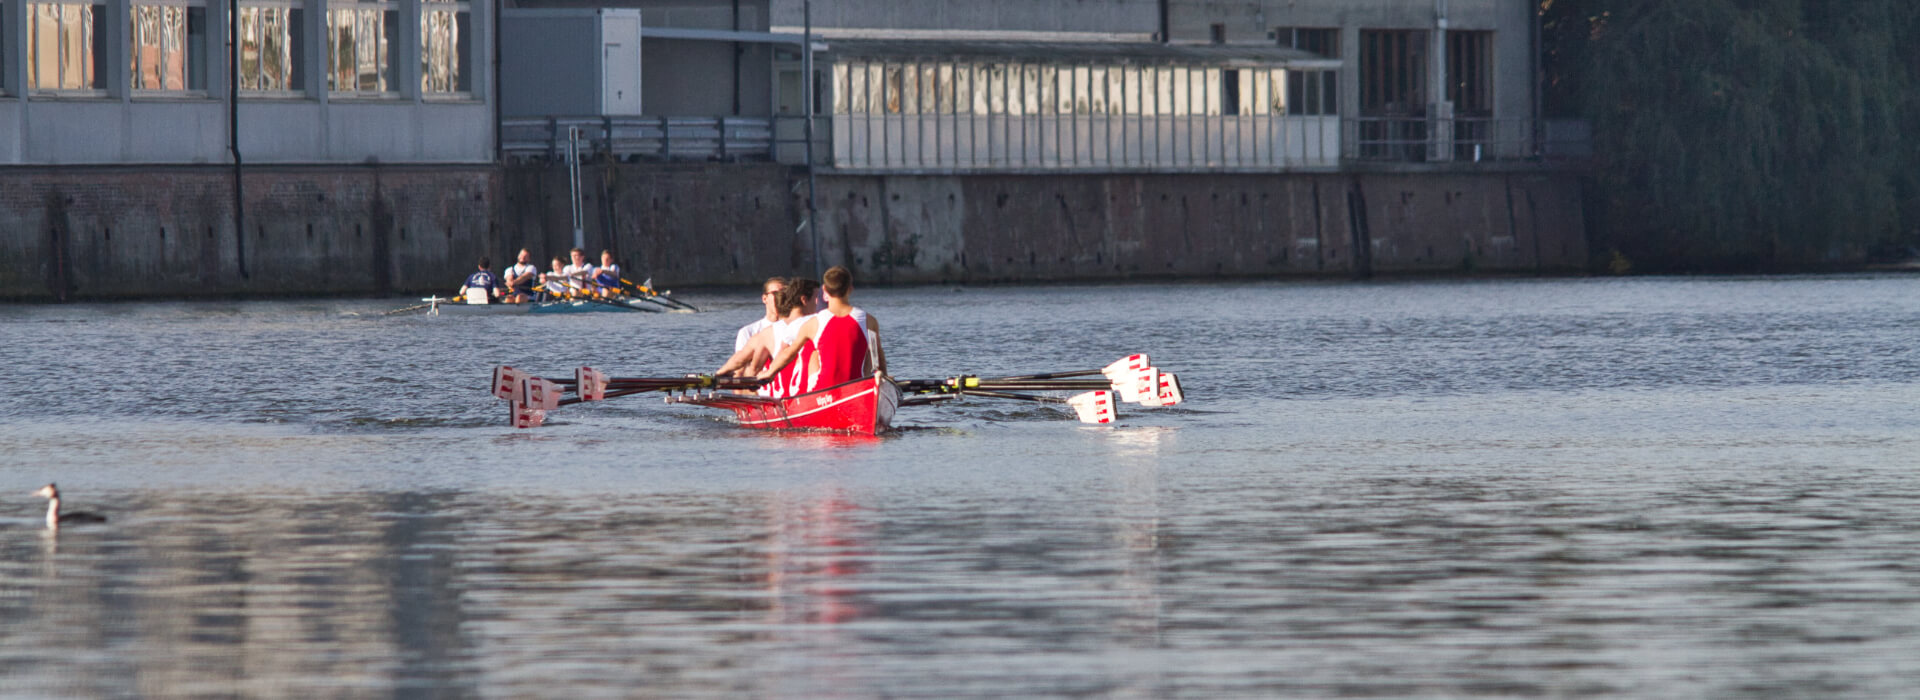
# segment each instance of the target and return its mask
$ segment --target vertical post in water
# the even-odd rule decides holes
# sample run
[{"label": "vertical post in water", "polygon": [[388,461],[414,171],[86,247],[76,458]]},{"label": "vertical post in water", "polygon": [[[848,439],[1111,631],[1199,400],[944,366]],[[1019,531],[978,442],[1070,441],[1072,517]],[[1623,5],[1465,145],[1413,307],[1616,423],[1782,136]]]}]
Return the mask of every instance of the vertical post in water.
[{"label": "vertical post in water", "polygon": [[814,87],[813,42],[811,31],[811,0],[803,0],[803,32],[802,65],[805,154],[808,189],[808,201],[806,225],[810,235],[814,269],[816,278],[823,277],[823,269],[821,265],[820,240],[816,226],[817,206],[815,174]]},{"label": "vertical post in water", "polygon": [[568,170],[570,189],[570,209],[574,247],[585,249],[582,214],[579,145],[581,131],[578,126],[570,126],[569,130],[568,159]]}]

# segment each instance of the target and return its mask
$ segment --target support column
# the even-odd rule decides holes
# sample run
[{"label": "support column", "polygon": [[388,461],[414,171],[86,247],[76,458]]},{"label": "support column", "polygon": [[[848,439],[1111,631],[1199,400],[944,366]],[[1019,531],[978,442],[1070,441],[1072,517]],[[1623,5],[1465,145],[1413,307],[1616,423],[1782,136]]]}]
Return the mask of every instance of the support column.
[{"label": "support column", "polygon": [[1428,133],[1429,147],[1427,155],[1428,162],[1443,162],[1453,160],[1453,104],[1449,99],[1447,65],[1448,0],[1434,0],[1434,28],[1430,35],[1428,82]]}]

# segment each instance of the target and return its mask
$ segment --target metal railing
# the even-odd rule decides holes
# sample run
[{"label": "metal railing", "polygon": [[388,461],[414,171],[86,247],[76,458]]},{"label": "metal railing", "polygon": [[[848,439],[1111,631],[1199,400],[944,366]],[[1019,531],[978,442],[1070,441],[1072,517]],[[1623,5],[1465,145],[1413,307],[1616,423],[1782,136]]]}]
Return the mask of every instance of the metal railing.
[{"label": "metal railing", "polygon": [[503,119],[500,129],[501,149],[506,159],[544,159],[556,161],[563,160],[570,130],[578,127],[584,142],[583,150],[597,157],[609,157],[621,160],[700,161],[773,160],[775,144],[772,119],[749,117],[707,117],[647,116],[639,117],[560,117]]},{"label": "metal railing", "polygon": [[[1084,115],[816,115],[815,152],[823,167],[856,171],[984,170],[991,171],[1110,171],[1323,170],[1354,162],[1431,164],[1527,161],[1580,161],[1593,157],[1591,130],[1585,121],[1475,118],[1351,118],[1286,115],[1252,116],[1091,117]],[[804,117],[656,117],[558,117],[503,120],[500,133],[504,158],[564,161],[571,129],[579,128],[585,157],[661,161],[772,161],[796,165],[805,163]]]},{"label": "metal railing", "polygon": [[1528,160],[1578,160],[1592,157],[1591,131],[1581,120],[1547,120],[1458,117],[1439,119],[1420,117],[1363,117],[1344,119],[1346,139],[1342,149],[1345,160],[1360,162],[1427,163],[1469,163]]}]

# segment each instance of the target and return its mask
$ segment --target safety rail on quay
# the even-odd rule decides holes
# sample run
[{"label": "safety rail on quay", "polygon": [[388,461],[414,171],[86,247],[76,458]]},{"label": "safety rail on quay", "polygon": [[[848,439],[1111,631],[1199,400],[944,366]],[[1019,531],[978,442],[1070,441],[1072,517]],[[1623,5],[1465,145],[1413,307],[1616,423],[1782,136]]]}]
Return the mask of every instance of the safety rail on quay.
[{"label": "safety rail on quay", "polygon": [[[1450,119],[1366,117],[1230,115],[1157,116],[1041,115],[841,115],[815,117],[815,154],[821,167],[850,172],[983,171],[1016,172],[1128,171],[1170,172],[1327,171],[1354,164],[1414,164],[1447,165],[1506,162],[1581,163],[1593,157],[1591,129],[1585,121],[1458,117]],[[804,117],[558,117],[503,120],[500,131],[502,156],[509,160],[564,160],[574,138],[583,157],[636,161],[770,161],[797,165],[805,163]]]}]

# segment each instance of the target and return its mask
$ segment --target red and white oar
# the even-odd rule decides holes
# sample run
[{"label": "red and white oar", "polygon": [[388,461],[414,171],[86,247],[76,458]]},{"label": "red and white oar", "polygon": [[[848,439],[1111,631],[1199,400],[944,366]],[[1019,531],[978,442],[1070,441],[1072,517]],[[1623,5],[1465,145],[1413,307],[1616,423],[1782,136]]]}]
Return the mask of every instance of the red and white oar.
[{"label": "red and white oar", "polygon": [[583,367],[576,369],[575,380],[575,391],[581,401],[600,401],[605,399],[608,381],[606,375],[590,367]]},{"label": "red and white oar", "polygon": [[1069,397],[1066,401],[1075,411],[1079,420],[1084,423],[1101,424],[1112,424],[1118,416],[1112,390],[1098,390]]}]

